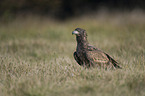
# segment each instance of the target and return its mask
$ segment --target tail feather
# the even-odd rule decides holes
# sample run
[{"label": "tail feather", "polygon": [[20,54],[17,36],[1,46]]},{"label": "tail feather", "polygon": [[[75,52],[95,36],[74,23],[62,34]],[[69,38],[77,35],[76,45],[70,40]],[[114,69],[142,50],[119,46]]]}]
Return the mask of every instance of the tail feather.
[{"label": "tail feather", "polygon": [[123,68],[119,66],[117,61],[116,61],[107,54],[105,53],[109,60],[111,61],[115,68],[117,68],[121,69]]}]

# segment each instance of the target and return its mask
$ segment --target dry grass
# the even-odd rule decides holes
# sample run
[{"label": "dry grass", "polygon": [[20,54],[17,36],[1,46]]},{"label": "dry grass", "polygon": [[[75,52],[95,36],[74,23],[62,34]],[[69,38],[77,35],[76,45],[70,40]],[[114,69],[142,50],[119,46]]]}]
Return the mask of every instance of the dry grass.
[{"label": "dry grass", "polygon": [[[98,15],[88,16],[76,19],[63,22],[59,22],[45,18],[36,17],[32,17],[18,18],[15,20],[6,24],[0,24],[0,88],[0,92],[1,96],[83,96],[100,96],[144,96],[145,94],[145,47],[145,18],[145,13],[137,11],[135,11],[128,13],[107,13],[103,12]],[[124,68],[121,70],[110,70],[106,71],[97,69],[98,68],[85,69],[77,64],[74,59],[72,54],[75,51],[76,45],[75,37],[70,34],[76,27],[80,27],[86,29],[88,33],[88,38],[90,43],[94,45],[108,53],[120,62],[120,65]]]}]

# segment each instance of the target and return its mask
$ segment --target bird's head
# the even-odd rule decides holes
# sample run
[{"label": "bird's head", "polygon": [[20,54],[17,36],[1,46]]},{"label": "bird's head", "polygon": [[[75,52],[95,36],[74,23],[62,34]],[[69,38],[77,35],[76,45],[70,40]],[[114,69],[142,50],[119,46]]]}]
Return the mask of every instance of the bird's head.
[{"label": "bird's head", "polygon": [[76,28],[72,33],[73,36],[75,34],[77,37],[80,36],[86,37],[87,35],[86,30],[85,30],[81,28]]}]

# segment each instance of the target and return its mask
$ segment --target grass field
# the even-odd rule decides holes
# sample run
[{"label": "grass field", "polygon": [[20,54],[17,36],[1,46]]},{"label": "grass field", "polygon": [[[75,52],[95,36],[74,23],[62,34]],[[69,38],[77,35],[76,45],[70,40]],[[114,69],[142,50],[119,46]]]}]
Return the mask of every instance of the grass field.
[{"label": "grass field", "polygon": [[[129,13],[103,13],[103,12],[98,15],[79,17],[77,19],[73,19],[62,22],[56,21],[45,17],[29,16],[23,17],[19,17],[14,20],[10,22],[4,23],[0,23],[0,96],[145,96],[145,17],[145,13],[133,11]],[[118,70],[101,70],[96,68],[86,69],[82,67],[77,64],[73,57],[73,53],[76,47],[76,43],[75,36],[72,35],[72,31],[78,27],[86,29],[88,34],[88,39],[91,44],[103,50],[108,53],[118,61],[123,68],[124,69]]]}]

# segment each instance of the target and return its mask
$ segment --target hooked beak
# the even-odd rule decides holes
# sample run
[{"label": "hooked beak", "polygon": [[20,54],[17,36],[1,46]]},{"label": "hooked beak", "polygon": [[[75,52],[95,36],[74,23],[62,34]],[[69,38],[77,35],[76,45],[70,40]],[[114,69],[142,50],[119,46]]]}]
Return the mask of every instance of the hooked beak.
[{"label": "hooked beak", "polygon": [[73,30],[72,35],[75,34],[76,35],[80,33],[78,31],[74,31]]}]

